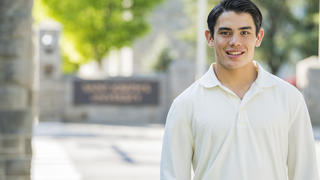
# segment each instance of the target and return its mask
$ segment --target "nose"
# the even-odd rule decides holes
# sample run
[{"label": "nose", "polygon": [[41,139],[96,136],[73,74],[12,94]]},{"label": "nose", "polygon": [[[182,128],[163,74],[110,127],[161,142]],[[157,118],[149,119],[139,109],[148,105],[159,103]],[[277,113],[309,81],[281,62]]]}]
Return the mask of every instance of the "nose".
[{"label": "nose", "polygon": [[232,46],[240,46],[241,44],[240,37],[237,35],[232,35],[234,36],[230,37],[229,44]]}]

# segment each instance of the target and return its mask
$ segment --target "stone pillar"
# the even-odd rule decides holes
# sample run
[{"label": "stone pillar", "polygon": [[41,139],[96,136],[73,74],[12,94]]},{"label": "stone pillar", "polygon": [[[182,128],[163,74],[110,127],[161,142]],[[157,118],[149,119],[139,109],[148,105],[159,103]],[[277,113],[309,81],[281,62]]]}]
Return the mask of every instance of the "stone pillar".
[{"label": "stone pillar", "polygon": [[307,104],[311,119],[313,125],[320,125],[320,97],[319,95],[320,83],[319,79],[320,75],[320,62],[316,56],[313,56],[301,61],[297,64],[297,87],[300,89],[304,96]]},{"label": "stone pillar", "polygon": [[32,154],[31,144],[33,119],[34,115],[33,78],[32,39],[32,32],[31,28],[32,20],[31,13],[33,0],[1,0],[0,3],[0,180],[16,180],[20,179],[26,180],[30,179],[30,170]]},{"label": "stone pillar", "polygon": [[39,121],[60,121],[62,112],[64,107],[63,105],[64,95],[64,85],[62,81],[61,64],[61,56],[59,46],[59,41],[61,30],[61,26],[59,23],[52,21],[48,21],[40,24],[35,38],[36,48],[36,60],[39,64],[38,75],[39,85],[38,89],[39,99],[38,103],[39,105]]}]

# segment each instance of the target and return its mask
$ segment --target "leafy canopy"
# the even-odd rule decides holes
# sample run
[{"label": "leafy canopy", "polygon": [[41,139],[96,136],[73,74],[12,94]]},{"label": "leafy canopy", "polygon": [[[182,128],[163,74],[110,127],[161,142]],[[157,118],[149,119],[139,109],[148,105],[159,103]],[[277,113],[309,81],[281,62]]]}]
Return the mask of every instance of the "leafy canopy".
[{"label": "leafy canopy", "polygon": [[42,11],[49,16],[62,24],[64,36],[78,55],[78,60],[71,59],[75,57],[71,55],[67,48],[61,47],[64,54],[65,60],[70,61],[65,64],[72,62],[78,62],[83,63],[94,59],[100,63],[105,55],[113,48],[119,48],[131,44],[134,40],[143,35],[148,31],[149,27],[146,21],[146,16],[161,0],[80,0],[38,0],[39,6],[38,10]]},{"label": "leafy canopy", "polygon": [[318,31],[319,21],[314,19],[319,16],[319,0],[270,0],[266,1],[262,0],[254,0],[261,8],[264,18],[263,27],[265,31],[264,39],[261,47],[256,50],[261,57],[269,66],[272,73],[276,74],[283,63],[284,64],[288,62],[294,63],[307,57],[318,54]]}]

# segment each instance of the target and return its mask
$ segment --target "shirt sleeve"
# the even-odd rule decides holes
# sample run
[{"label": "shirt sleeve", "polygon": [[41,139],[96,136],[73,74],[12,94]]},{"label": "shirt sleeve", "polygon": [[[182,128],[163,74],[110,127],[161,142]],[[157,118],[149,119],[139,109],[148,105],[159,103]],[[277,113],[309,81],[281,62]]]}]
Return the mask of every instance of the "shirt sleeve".
[{"label": "shirt sleeve", "polygon": [[293,114],[291,123],[289,131],[288,152],[288,172],[289,180],[319,180],[317,161],[315,150],[313,133],[309,115],[305,102],[301,94],[300,94],[299,98],[299,102],[297,102],[296,106],[296,110]]},{"label": "shirt sleeve", "polygon": [[184,103],[178,103],[174,101],[170,109],[167,117],[163,139],[162,151],[160,173],[160,180],[191,180],[191,166],[193,151],[193,140],[191,128],[191,112]]}]

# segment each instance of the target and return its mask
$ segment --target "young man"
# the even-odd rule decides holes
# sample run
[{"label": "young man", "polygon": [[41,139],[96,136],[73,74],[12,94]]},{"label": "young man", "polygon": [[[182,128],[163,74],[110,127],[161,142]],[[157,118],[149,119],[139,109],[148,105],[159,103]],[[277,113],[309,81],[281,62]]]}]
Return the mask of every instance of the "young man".
[{"label": "young man", "polygon": [[213,8],[208,17],[209,30],[204,32],[209,46],[215,49],[216,64],[212,64],[207,73],[193,84],[175,99],[168,114],[163,142],[161,165],[161,180],[191,180],[191,163],[193,166],[194,180],[318,180],[318,171],[311,125],[307,109],[302,95],[296,88],[265,71],[257,62],[253,61],[255,47],[259,46],[265,33],[261,27],[262,17],[260,10],[249,0],[223,0],[220,4]]}]

